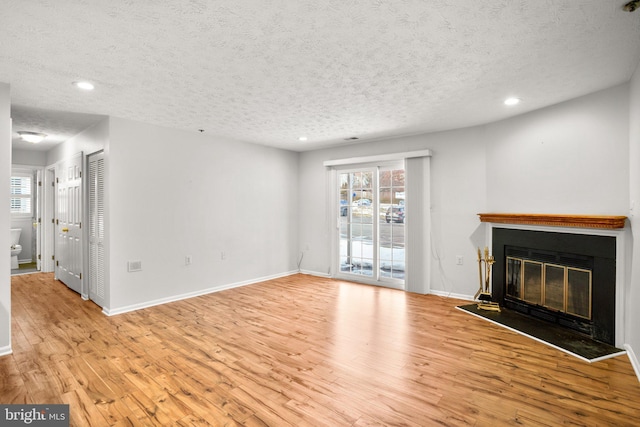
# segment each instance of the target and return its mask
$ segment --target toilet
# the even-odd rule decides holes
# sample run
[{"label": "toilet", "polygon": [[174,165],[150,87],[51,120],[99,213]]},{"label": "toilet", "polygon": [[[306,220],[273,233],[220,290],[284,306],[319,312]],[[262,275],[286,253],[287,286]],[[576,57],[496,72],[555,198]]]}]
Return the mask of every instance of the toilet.
[{"label": "toilet", "polygon": [[22,247],[19,242],[21,231],[20,227],[16,229],[11,229],[11,269],[19,269],[18,260],[18,255],[22,252]]}]

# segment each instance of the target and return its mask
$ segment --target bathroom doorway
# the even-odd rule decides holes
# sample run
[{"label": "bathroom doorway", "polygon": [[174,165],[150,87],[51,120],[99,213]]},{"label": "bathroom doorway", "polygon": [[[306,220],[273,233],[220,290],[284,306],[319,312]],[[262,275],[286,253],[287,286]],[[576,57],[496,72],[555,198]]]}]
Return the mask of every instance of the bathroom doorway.
[{"label": "bathroom doorway", "polygon": [[11,275],[37,272],[41,270],[40,260],[41,232],[42,170],[37,167],[22,165],[12,165],[10,200],[11,212],[11,233],[12,237],[11,246]]}]

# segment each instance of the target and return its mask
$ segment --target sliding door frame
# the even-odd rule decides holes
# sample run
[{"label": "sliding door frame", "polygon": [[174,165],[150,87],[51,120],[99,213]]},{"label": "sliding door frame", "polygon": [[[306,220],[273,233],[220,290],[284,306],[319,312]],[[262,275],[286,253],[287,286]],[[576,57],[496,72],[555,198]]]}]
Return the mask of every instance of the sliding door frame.
[{"label": "sliding door frame", "polygon": [[[405,280],[389,277],[383,277],[380,272],[381,259],[380,254],[380,229],[380,174],[381,170],[404,169],[404,161],[391,161],[377,164],[365,164],[351,165],[335,168],[335,183],[333,197],[336,201],[335,205],[339,207],[334,212],[336,223],[335,234],[337,234],[336,243],[340,248],[341,221],[339,220],[343,206],[339,204],[341,187],[338,178],[340,174],[371,173],[372,179],[370,188],[371,192],[371,206],[356,206],[353,196],[348,197],[347,246],[349,253],[353,245],[351,227],[359,224],[363,229],[370,224],[366,222],[355,222],[351,221],[353,209],[357,209],[361,212],[366,209],[371,209],[371,219],[372,271],[371,275],[352,273],[342,271],[339,249],[336,253],[336,257],[333,261],[337,279],[338,278],[399,289],[405,289]],[[356,191],[349,187],[349,191]],[[367,259],[361,256],[361,260]]]},{"label": "sliding door frame", "polygon": [[[404,287],[406,291],[423,294],[430,294],[431,258],[431,224],[430,175],[431,151],[427,149],[417,151],[393,153],[380,155],[329,160],[323,163],[327,169],[326,176],[326,216],[330,234],[328,251],[331,257],[329,276],[334,277],[339,277],[338,223],[339,202],[336,196],[338,169],[355,169],[394,161],[403,160],[405,164],[406,182],[406,206],[408,219],[405,232],[405,274]],[[353,276],[349,275],[348,280],[371,283]],[[370,284],[380,285],[380,282]]]}]

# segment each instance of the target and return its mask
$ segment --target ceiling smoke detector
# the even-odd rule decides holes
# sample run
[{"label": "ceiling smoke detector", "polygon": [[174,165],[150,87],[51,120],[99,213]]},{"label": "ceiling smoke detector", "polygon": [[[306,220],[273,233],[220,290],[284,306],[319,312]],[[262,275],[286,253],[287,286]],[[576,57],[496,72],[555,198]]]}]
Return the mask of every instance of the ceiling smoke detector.
[{"label": "ceiling smoke detector", "polygon": [[623,10],[630,12],[632,12],[639,8],[640,6],[640,0],[633,0],[624,5]]}]

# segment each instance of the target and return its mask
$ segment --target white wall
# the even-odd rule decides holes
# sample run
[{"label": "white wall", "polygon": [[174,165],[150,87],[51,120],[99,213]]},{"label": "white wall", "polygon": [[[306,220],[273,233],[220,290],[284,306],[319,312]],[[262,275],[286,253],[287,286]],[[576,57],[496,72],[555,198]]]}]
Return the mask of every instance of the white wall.
[{"label": "white wall", "polygon": [[[476,216],[481,212],[526,212],[627,215],[629,199],[628,124],[628,85],[622,85],[541,110],[484,126],[302,153],[300,167],[300,248],[308,247],[301,268],[306,271],[322,274],[330,273],[330,214],[326,208],[327,181],[323,160],[425,149],[431,149],[432,251],[431,289],[437,293],[472,296],[478,288],[477,271],[477,247],[485,246],[485,229]],[[455,255],[464,256],[464,266],[455,265]]]},{"label": "white wall", "polygon": [[627,337],[625,337],[638,377],[640,378],[640,364],[638,360],[640,356],[640,310],[637,309],[640,305],[640,67],[638,67],[631,81],[630,90],[630,119],[629,134],[630,148],[629,152],[630,174],[630,204],[633,208],[629,216],[633,238],[633,247],[631,279],[631,285],[626,300],[628,305],[626,312],[628,317],[626,324],[631,326],[627,328]]},{"label": "white wall", "polygon": [[58,145],[53,148],[46,153],[46,166],[51,166],[60,161],[71,157],[82,151],[85,156],[104,149],[108,141],[109,135],[109,118],[105,118],[77,135]]},{"label": "white wall", "polygon": [[47,152],[45,151],[30,151],[24,150],[12,149],[12,160],[13,164],[33,166],[42,167],[46,166]]},{"label": "white wall", "polygon": [[628,95],[629,87],[625,84],[507,120],[487,125],[485,137],[487,148],[487,210],[497,212],[558,213],[627,215],[629,203],[628,124]]},{"label": "white wall", "polygon": [[[257,279],[287,274],[296,269],[297,241],[297,206],[298,154],[266,147],[149,125],[123,119],[111,118],[109,143],[106,151],[109,161],[107,172],[110,290],[107,312],[116,312]],[[127,261],[142,261],[142,272],[127,272]],[[192,256],[192,264],[185,267],[185,258]]]},{"label": "white wall", "polygon": [[[10,211],[9,197],[2,197],[0,201],[0,224],[4,224],[0,233],[0,247],[4,247],[4,255],[0,255],[0,273],[0,287],[0,355],[11,353],[11,304],[10,271],[10,230],[9,225],[11,220]],[[0,83],[0,164],[4,165],[0,170],[0,194],[10,195],[11,156],[11,136],[10,113],[10,88],[8,84]]]}]

